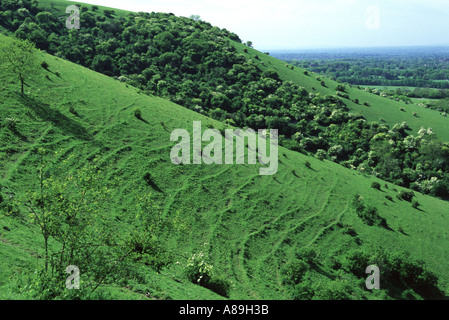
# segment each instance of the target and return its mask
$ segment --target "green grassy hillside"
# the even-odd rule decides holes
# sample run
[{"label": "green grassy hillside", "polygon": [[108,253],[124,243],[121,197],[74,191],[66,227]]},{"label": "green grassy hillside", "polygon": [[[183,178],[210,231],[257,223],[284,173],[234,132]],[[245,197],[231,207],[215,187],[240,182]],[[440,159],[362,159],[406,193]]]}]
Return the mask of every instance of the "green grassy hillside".
[{"label": "green grassy hillside", "polygon": [[[107,168],[100,179],[111,183],[110,197],[105,210],[108,219],[115,220],[121,230],[126,230],[136,215],[133,209],[148,192],[164,219],[176,219],[184,226],[178,231],[158,234],[168,250],[176,253],[174,261],[159,272],[138,263],[139,277],[131,277],[124,282],[111,283],[100,287],[110,299],[136,299],[159,298],[186,299],[222,299],[220,295],[187,280],[184,270],[191,254],[203,252],[205,261],[213,266],[214,272],[230,282],[230,299],[292,299],[292,289],[285,280],[286,266],[295,261],[308,261],[307,279],[316,293],[315,298],[340,298],[369,299],[422,297],[420,292],[409,287],[399,287],[394,283],[382,282],[382,290],[371,292],[364,289],[365,277],[353,274],[347,264],[349,251],[361,249],[373,256],[379,249],[381,253],[408,252],[413,258],[425,261],[429,270],[439,276],[439,289],[449,291],[449,274],[446,268],[449,257],[449,206],[447,202],[417,193],[416,198],[421,205],[417,210],[408,202],[395,197],[402,188],[345,168],[327,160],[321,161],[283,148],[279,150],[279,170],[275,176],[259,176],[258,165],[173,165],[170,160],[170,151],[174,144],[170,139],[170,133],[179,127],[192,131],[192,121],[203,121],[203,130],[208,127],[225,128],[221,123],[162,99],[145,95],[135,88],[69,62],[42,53],[39,58],[49,63],[49,72],[43,69],[30,80],[24,96],[19,93],[17,79],[12,73],[1,73],[0,108],[1,127],[0,160],[2,193],[14,199],[38,189],[39,147],[47,149],[46,161],[57,164],[68,161],[67,166],[78,171],[97,156]],[[24,213],[20,212],[13,216],[0,216],[0,250],[1,254],[0,299],[34,298],[13,290],[21,276],[31,273],[43,264],[43,243],[37,227],[27,221]],[[363,198],[363,202],[377,208],[380,216],[386,219],[387,226],[369,226],[358,217],[351,202],[356,193]],[[305,86],[318,86],[314,81],[288,69],[278,61],[262,56],[262,61],[273,64],[284,77],[289,77]],[[16,118],[16,129],[12,130],[6,126],[6,118]],[[143,112],[140,120],[132,113],[136,107]],[[381,191],[370,186],[375,180],[381,184]],[[152,183],[148,184],[143,177],[150,172]],[[379,260],[367,262],[382,264]],[[60,177],[68,172],[58,172]],[[350,90],[351,95],[360,92]]]}]

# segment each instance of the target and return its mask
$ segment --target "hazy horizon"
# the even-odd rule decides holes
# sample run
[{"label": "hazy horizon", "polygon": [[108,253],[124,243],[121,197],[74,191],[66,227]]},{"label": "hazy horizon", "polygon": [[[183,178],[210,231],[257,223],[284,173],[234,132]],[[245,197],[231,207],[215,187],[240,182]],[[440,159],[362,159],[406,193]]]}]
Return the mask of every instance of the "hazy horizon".
[{"label": "hazy horizon", "polygon": [[83,0],[84,3],[94,4],[132,11],[164,12],[186,17],[193,15],[199,15],[201,19],[215,26],[226,29],[239,35],[243,42],[252,41],[254,48],[262,51],[275,50],[293,50],[316,49],[347,48],[400,47],[409,46],[442,46],[449,45],[449,8],[449,2],[442,0],[380,0],[376,1],[360,0],[280,0],[276,1],[260,0],[250,0],[244,1],[230,0],[225,2],[214,0],[192,0],[188,1],[174,0],[157,1],[151,0]]}]

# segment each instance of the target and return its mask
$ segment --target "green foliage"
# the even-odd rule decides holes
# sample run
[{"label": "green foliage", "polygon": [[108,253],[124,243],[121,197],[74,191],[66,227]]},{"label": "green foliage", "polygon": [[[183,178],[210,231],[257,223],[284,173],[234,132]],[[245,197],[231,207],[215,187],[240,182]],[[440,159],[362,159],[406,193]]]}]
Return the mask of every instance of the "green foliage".
[{"label": "green foliage", "polygon": [[385,218],[383,218],[378,214],[378,210],[376,207],[368,205],[368,206],[365,205],[362,198],[358,195],[355,195],[352,200],[352,204],[357,214],[366,224],[370,226],[375,226],[373,225],[379,226],[386,227],[387,225]]},{"label": "green foliage", "polygon": [[381,186],[380,183],[377,182],[373,182],[371,185],[372,188],[379,190],[381,190]]},{"label": "green foliage", "polygon": [[[316,54],[312,57],[308,57],[303,54],[300,59],[291,58],[286,61],[297,66],[307,69],[312,72],[318,72],[324,76],[331,78],[336,78],[340,81],[356,85],[379,86],[386,87],[395,86],[391,89],[391,93],[400,96],[423,98],[432,98],[437,99],[442,97],[440,91],[449,88],[448,84],[440,80],[445,80],[449,78],[449,73],[447,70],[447,62],[441,57],[445,57],[446,53],[442,53],[425,54],[425,58],[428,63],[424,69],[422,63],[423,55],[410,55],[405,59],[392,55],[383,55],[374,58],[370,55],[363,56],[358,54],[353,58],[349,52],[346,57],[330,57],[328,52],[326,59],[317,58]],[[397,88],[399,87],[411,88],[412,89]],[[438,90],[428,88],[440,88]]]},{"label": "green foliage", "polygon": [[201,251],[200,252],[192,255],[188,260],[185,269],[185,273],[187,277],[191,282],[209,289],[225,297],[229,297],[230,283],[222,278],[221,278],[214,275],[213,271],[214,265],[210,264],[208,255]]},{"label": "green foliage", "polygon": [[18,120],[14,118],[10,117],[6,118],[5,118],[3,122],[8,129],[13,132],[16,132],[17,128],[17,126]]},{"label": "green foliage", "polygon": [[283,283],[287,285],[294,285],[292,286],[299,284],[302,280],[306,272],[309,268],[308,264],[302,260],[298,259],[291,261],[284,265],[281,269],[281,274],[283,278]]},{"label": "green foliage", "polygon": [[340,84],[338,86],[337,84],[336,90],[342,92],[346,92],[346,87],[344,85]]},{"label": "green foliage", "polygon": [[397,194],[397,198],[401,200],[406,200],[404,201],[412,202],[413,197],[415,196],[413,192],[412,191],[408,191],[402,190]]},{"label": "green foliage", "polygon": [[136,108],[133,110],[133,114],[137,119],[141,119],[142,115],[142,112],[140,108]]},{"label": "green foliage", "polygon": [[21,93],[24,94],[24,87],[25,79],[37,70],[36,46],[30,41],[26,40],[15,39],[3,36],[0,42],[0,67],[1,67],[16,74],[21,84]]},{"label": "green foliage", "polygon": [[76,110],[75,107],[71,106],[69,108],[69,112],[73,114],[74,115],[79,116],[79,115]]}]

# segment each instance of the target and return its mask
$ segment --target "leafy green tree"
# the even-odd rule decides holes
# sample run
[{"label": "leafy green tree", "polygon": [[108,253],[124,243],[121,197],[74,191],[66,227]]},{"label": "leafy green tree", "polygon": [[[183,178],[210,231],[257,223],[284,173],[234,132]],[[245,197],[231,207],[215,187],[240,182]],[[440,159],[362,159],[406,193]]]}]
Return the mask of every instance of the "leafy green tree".
[{"label": "leafy green tree", "polygon": [[27,40],[23,40],[6,37],[2,37],[0,44],[0,63],[3,68],[16,74],[21,84],[21,93],[24,94],[24,87],[26,78],[28,77],[38,69],[38,62],[35,45],[31,42]]}]

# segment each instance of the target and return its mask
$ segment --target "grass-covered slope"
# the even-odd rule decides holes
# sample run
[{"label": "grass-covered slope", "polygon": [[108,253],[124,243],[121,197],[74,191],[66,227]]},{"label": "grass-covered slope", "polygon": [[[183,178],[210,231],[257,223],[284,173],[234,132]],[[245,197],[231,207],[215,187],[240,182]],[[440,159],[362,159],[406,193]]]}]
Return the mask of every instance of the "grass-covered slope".
[{"label": "grass-covered slope", "polygon": [[[404,250],[413,258],[425,261],[429,270],[438,276],[440,290],[449,290],[449,275],[446,268],[449,262],[448,203],[432,197],[416,194],[420,209],[412,208],[411,203],[395,197],[400,188],[327,161],[321,161],[283,148],[279,150],[279,169],[275,176],[260,176],[257,165],[173,165],[170,160],[172,129],[183,128],[192,131],[192,121],[203,121],[203,130],[208,127],[225,128],[221,123],[162,99],[141,94],[135,88],[61,59],[41,53],[40,58],[49,64],[49,71],[42,69],[28,81],[25,96],[20,95],[16,76],[10,73],[1,72],[0,109],[0,152],[2,195],[15,198],[37,189],[39,160],[38,149],[43,147],[50,152],[45,160],[56,164],[68,160],[68,167],[80,169],[97,156],[109,169],[100,177],[105,181],[120,181],[112,185],[106,212],[108,217],[116,220],[124,231],[135,216],[134,209],[142,197],[149,193],[165,219],[176,219],[182,227],[178,233],[157,234],[168,250],[177,253],[171,264],[159,273],[144,265],[137,264],[141,277],[128,279],[127,284],[117,283],[101,287],[113,299],[171,298],[176,299],[218,299],[223,297],[188,280],[183,272],[190,256],[200,252],[218,275],[230,284],[229,299],[351,298],[405,298],[427,296],[414,288],[381,277],[381,291],[365,291],[364,263],[355,274],[347,254],[359,249],[372,256],[379,250],[386,255]],[[0,298],[31,298],[15,292],[13,288],[21,274],[30,274],[43,264],[43,242],[36,226],[28,222],[21,213],[14,217],[2,215],[0,219],[0,249],[1,255]],[[386,218],[387,226],[369,226],[357,216],[352,201],[357,193],[365,204],[376,207],[381,217]],[[295,276],[286,266],[299,260],[308,266],[301,273],[304,282],[314,293],[308,295],[292,288],[291,281]],[[6,118],[16,118],[15,131],[6,126]],[[366,263],[384,266],[386,261],[373,259]],[[142,110],[142,120],[132,114],[135,108]],[[371,188],[372,181],[380,182],[381,190]],[[149,184],[143,178],[149,172],[153,183]]]}]

